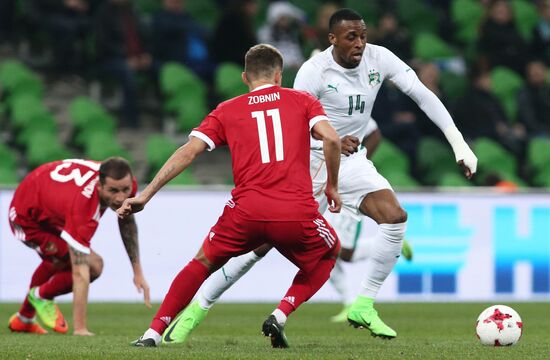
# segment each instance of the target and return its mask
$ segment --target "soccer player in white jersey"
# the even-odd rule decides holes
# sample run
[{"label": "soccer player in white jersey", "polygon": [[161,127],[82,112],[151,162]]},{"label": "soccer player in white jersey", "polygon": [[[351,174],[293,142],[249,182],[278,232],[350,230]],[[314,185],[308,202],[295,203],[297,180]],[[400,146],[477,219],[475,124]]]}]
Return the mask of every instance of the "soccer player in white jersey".
[{"label": "soccer player in white jersey", "polygon": [[[466,177],[471,178],[477,170],[477,159],[465,141],[441,101],[421,83],[414,71],[388,49],[367,43],[366,26],[361,15],[350,9],[339,9],[329,19],[329,39],[331,46],[311,58],[302,65],[295,79],[294,88],[306,91],[318,98],[325,110],[331,123],[342,139],[346,136],[361,139],[365,137],[372,108],[382,82],[387,79],[415,101],[433,122],[442,130],[454,152],[457,163],[463,170]],[[400,205],[388,181],[376,171],[375,166],[367,159],[365,148],[358,146],[357,151],[341,158],[339,181],[342,211],[358,220],[367,215],[378,224],[378,231],[369,243],[369,253],[362,254],[366,247],[352,249],[346,254],[343,250],[339,257],[348,256],[352,258],[366,257],[364,278],[360,292],[348,311],[347,318],[352,326],[369,329],[372,335],[392,339],[398,334],[382,321],[374,307],[374,301],[381,286],[394,267],[401,250],[406,228],[407,214]],[[230,260],[224,267],[222,274],[215,274],[207,281],[200,297],[185,310],[188,316],[184,316],[172,334],[177,336],[174,342],[183,342],[191,331],[202,321],[208,309],[219,297],[227,289],[254,265],[270,248],[261,247],[252,252]],[[319,211],[323,214],[328,206],[322,195],[327,178],[321,146],[312,141],[311,152],[311,172],[314,196],[320,204]]]}]

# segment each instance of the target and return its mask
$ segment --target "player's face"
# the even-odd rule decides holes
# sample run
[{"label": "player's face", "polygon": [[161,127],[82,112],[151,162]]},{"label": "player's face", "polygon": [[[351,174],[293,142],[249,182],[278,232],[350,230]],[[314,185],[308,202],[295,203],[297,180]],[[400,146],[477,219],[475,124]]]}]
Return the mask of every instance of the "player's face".
[{"label": "player's face", "polygon": [[127,176],[119,180],[116,180],[110,177],[106,177],[104,184],[98,183],[98,189],[100,201],[102,207],[108,207],[113,210],[117,210],[122,204],[130,195],[132,191],[132,177],[130,173]]},{"label": "player's face", "polygon": [[334,26],[334,32],[329,34],[329,40],[334,47],[333,54],[336,62],[340,65],[346,68],[355,68],[360,64],[367,41],[366,25],[363,20],[345,20]]}]

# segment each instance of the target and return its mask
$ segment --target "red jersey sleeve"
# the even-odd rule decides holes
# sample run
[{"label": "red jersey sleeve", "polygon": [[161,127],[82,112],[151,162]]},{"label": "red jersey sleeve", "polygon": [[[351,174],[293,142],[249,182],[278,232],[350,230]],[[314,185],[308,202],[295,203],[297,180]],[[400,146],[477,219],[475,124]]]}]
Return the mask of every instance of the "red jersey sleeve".
[{"label": "red jersey sleeve", "polygon": [[314,97],[308,93],[304,93],[306,104],[307,118],[309,121],[309,129],[311,130],[316,123],[323,120],[329,120],[320,102]]},{"label": "red jersey sleeve", "polygon": [[191,132],[189,136],[193,136],[198,138],[204,141],[208,146],[208,150],[211,151],[215,148],[219,146],[226,145],[227,142],[223,125],[220,119],[221,113],[220,106],[214,110],[202,121],[200,125]]},{"label": "red jersey sleeve", "polygon": [[77,197],[66,215],[65,224],[62,231],[61,236],[70,246],[79,251],[88,254],[90,253],[90,242],[98,226],[98,222],[101,215],[98,200],[93,198],[88,201],[83,201],[81,197]]}]

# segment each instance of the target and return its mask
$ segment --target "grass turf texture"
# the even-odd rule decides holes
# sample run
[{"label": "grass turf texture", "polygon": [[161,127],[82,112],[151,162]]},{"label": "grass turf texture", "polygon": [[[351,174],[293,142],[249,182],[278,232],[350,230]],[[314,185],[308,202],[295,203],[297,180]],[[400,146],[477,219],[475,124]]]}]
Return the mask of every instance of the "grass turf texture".
[{"label": "grass turf texture", "polygon": [[[0,304],[0,319],[4,324],[0,330],[0,359],[172,359],[355,359],[550,359],[550,323],[547,303],[532,303],[508,304],[518,311],[524,323],[524,336],[516,346],[495,348],[482,346],[477,340],[474,327],[477,317],[489,304],[426,303],[418,304],[379,304],[377,308],[386,322],[397,330],[399,336],[393,340],[383,340],[371,337],[367,330],[356,330],[344,324],[332,324],[327,319],[341,309],[336,304],[306,304],[290,317],[285,330],[291,345],[291,349],[271,349],[268,339],[260,334],[261,325],[267,316],[274,308],[274,304],[219,304],[212,309],[204,322],[195,331],[187,343],[156,348],[134,348],[129,346],[129,342],[140,336],[147,327],[157,308],[150,310],[139,304],[108,303],[89,305],[89,329],[95,333],[96,337],[81,337],[53,334],[44,335],[12,334],[7,327],[8,317],[18,309],[17,304]],[[61,304],[61,309],[72,326],[71,309],[69,304]]]}]

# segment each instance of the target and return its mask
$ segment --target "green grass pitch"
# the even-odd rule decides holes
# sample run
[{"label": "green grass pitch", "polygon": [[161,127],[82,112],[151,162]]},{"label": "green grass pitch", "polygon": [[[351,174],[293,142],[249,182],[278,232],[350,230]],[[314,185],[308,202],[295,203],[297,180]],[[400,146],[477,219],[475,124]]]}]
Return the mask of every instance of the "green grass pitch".
[{"label": "green grass pitch", "polygon": [[[41,336],[10,333],[7,327],[8,317],[18,309],[17,304],[0,304],[0,318],[4,325],[0,330],[0,359],[103,359],[316,359],[496,359],[550,359],[550,308],[548,303],[526,303],[508,304],[519,312],[524,322],[524,335],[517,346],[495,348],[482,346],[475,337],[474,324],[479,313],[490,304],[434,303],[415,303],[379,304],[378,308],[384,320],[398,331],[398,337],[393,340],[383,340],[371,337],[367,330],[355,329],[344,324],[332,324],[327,319],[341,308],[335,304],[305,304],[288,319],[285,331],[292,347],[287,349],[272,349],[268,339],[259,334],[261,326],[267,315],[274,309],[274,304],[221,304],[214,307],[204,322],[195,332],[186,344],[148,348],[133,348],[128,344],[144,332],[157,308],[149,310],[139,304],[107,303],[89,305],[89,329],[97,335],[87,338],[53,334]],[[62,304],[61,309],[71,323],[71,308],[69,304]]]}]

